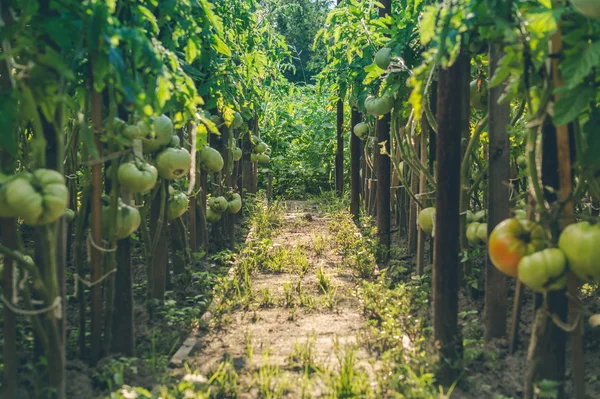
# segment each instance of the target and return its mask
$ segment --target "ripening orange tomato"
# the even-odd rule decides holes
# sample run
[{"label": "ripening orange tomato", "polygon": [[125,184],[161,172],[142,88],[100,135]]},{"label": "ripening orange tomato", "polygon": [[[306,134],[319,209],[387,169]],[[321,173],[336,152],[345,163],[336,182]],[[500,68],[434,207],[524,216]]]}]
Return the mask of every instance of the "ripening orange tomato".
[{"label": "ripening orange tomato", "polygon": [[528,220],[520,220],[512,218],[503,221],[496,226],[489,237],[488,244],[488,250],[491,261],[497,269],[510,276],[517,277],[518,265],[522,258],[544,248],[545,246],[545,234],[543,229],[540,225]]}]

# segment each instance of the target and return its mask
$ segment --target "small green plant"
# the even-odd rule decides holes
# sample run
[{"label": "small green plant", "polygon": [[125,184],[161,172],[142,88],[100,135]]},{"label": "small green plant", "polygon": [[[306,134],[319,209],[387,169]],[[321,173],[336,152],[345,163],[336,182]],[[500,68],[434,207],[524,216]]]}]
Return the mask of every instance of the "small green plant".
[{"label": "small green plant", "polygon": [[290,383],[279,367],[270,363],[269,364],[270,357],[267,350],[267,352],[263,353],[263,364],[253,374],[251,385],[257,387],[259,398],[272,399],[282,398],[289,391]]},{"label": "small green plant", "polygon": [[331,290],[332,284],[329,278],[324,272],[322,267],[321,267],[316,271],[316,275],[318,282],[319,286],[323,292],[323,293],[327,293]]},{"label": "small green plant", "polygon": [[266,288],[261,288],[259,292],[259,306],[263,308],[271,308],[275,306],[276,304],[275,298],[271,290],[270,289],[265,287]]},{"label": "small green plant", "polygon": [[298,247],[290,251],[289,256],[290,269],[294,271],[302,278],[310,268],[310,263],[303,249]]},{"label": "small green plant", "polygon": [[263,264],[262,269],[272,273],[280,273],[284,272],[286,268],[289,263],[290,254],[288,250],[281,246],[277,246],[272,249],[270,253],[266,258]]},{"label": "small green plant", "polygon": [[333,310],[336,306],[338,303],[340,299],[337,294],[338,292],[338,286],[333,286],[335,287],[331,288],[324,294],[323,299],[323,305],[326,309]]},{"label": "small green plant", "polygon": [[284,306],[287,308],[295,308],[297,304],[296,303],[296,299],[294,283],[290,280],[288,281],[283,283],[284,297]]},{"label": "small green plant", "polygon": [[316,303],[315,299],[310,293],[306,291],[303,284],[302,285],[302,280],[298,280],[296,287],[297,292],[299,296],[300,306],[310,309],[315,309],[316,307]]},{"label": "small green plant", "polygon": [[239,394],[238,382],[239,376],[235,369],[232,359],[226,359],[224,362],[220,363],[217,369],[210,377],[209,381],[213,388],[208,392],[219,398],[238,398]]},{"label": "small green plant", "polygon": [[322,256],[325,251],[327,243],[327,238],[323,235],[319,234],[321,235],[316,235],[313,240],[313,245],[314,251],[317,256]]},{"label": "small green plant", "polygon": [[245,336],[244,340],[245,346],[245,354],[248,359],[249,362],[251,363],[253,359],[254,352],[253,339],[253,335],[251,331],[247,330]]},{"label": "small green plant", "polygon": [[314,334],[307,337],[305,343],[295,343],[292,353],[288,357],[287,362],[290,367],[295,370],[302,370],[306,373],[313,373],[319,370],[319,368],[316,363],[315,356],[315,347],[316,335]]},{"label": "small green plant", "polygon": [[372,395],[369,385],[369,378],[366,372],[358,367],[354,347],[347,347],[344,351],[339,348],[336,348],[339,365],[339,370],[330,374],[328,379],[329,395],[330,398],[360,398]]}]

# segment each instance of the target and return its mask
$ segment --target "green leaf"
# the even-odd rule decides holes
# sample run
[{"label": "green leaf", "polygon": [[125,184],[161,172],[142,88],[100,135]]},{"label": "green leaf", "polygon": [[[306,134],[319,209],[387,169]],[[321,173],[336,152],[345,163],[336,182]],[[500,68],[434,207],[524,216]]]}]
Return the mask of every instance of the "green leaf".
[{"label": "green leaf", "polygon": [[171,90],[172,84],[163,76],[159,76],[157,80],[156,98],[159,104],[160,108],[164,107],[164,106],[171,96]]},{"label": "green leaf", "polygon": [[205,147],[207,145],[208,131],[205,125],[200,123],[197,127],[196,136],[196,149],[201,149]]},{"label": "green leaf", "polygon": [[216,36],[212,38],[214,39],[214,41],[212,45],[213,49],[219,53],[224,55],[228,57],[232,56],[231,50],[229,48],[223,40]]},{"label": "green leaf", "polygon": [[594,67],[598,65],[600,61],[600,41],[586,45],[584,49],[580,48],[567,56],[561,63],[561,70],[565,86],[570,89],[580,84],[586,76],[588,76]]},{"label": "green leaf", "polygon": [[194,60],[198,57],[199,53],[200,53],[193,39],[194,38],[189,38],[187,42],[187,44],[185,48],[186,61],[188,64],[192,64]]},{"label": "green leaf", "polygon": [[592,87],[581,88],[570,90],[563,93],[562,97],[558,100],[554,106],[554,116],[553,121],[555,126],[561,126],[569,123],[576,119],[585,109],[591,101],[595,98],[596,90]]},{"label": "green leaf", "polygon": [[491,80],[488,87],[491,88],[495,87],[503,82],[507,79],[510,74],[512,70],[511,65],[512,62],[515,57],[515,53],[513,51],[509,50],[502,58],[499,62],[497,67]]},{"label": "green leaf", "polygon": [[436,20],[437,14],[437,7],[433,6],[429,6],[424,9],[421,20],[420,25],[419,32],[422,46],[424,46],[430,42],[435,35]]},{"label": "green leaf", "polygon": [[159,32],[159,30],[156,18],[151,11],[147,8],[141,5],[138,5],[137,9],[145,18],[151,25],[152,29],[155,34]]}]

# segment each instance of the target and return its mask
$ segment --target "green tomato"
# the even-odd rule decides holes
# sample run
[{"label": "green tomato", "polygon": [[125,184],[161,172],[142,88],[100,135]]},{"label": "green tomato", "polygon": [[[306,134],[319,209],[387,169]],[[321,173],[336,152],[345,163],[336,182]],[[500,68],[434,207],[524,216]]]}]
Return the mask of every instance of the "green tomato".
[{"label": "green tomato", "polygon": [[466,217],[467,223],[471,223],[475,222],[474,213],[472,211],[468,210],[466,212]]},{"label": "green tomato", "polygon": [[571,3],[578,12],[588,18],[600,19],[600,3],[596,0],[571,0]]},{"label": "green tomato", "polygon": [[554,248],[548,248],[524,257],[520,261],[518,265],[518,277],[521,282],[536,292],[546,292],[564,289],[566,287],[568,275],[567,270],[567,263],[565,255],[560,249]]},{"label": "green tomato", "polygon": [[376,53],[375,58],[375,64],[380,68],[384,70],[387,70],[391,62],[391,49],[386,47],[383,47]]},{"label": "green tomato", "polygon": [[142,132],[138,125],[127,125],[124,130],[123,133],[124,136],[131,140],[139,139],[143,137],[144,137]]},{"label": "green tomato", "polygon": [[153,134],[153,132],[151,128],[145,121],[141,120],[136,123],[136,125],[140,132],[142,138],[149,139]]},{"label": "green tomato", "polygon": [[215,173],[221,171],[224,166],[224,161],[222,155],[216,150],[208,146],[200,151],[198,155],[200,164],[202,169],[206,171]]},{"label": "green tomato", "polygon": [[372,115],[377,117],[389,113],[393,107],[393,100],[388,96],[386,95],[379,98],[373,96],[369,96],[365,99],[364,106],[368,113]]},{"label": "green tomato", "polygon": [[180,191],[176,191],[172,196],[168,203],[167,214],[169,221],[180,217],[188,210],[189,200],[186,194]]},{"label": "green tomato", "polygon": [[15,213],[9,206],[6,198],[7,194],[6,189],[6,185],[10,179],[10,177],[2,174],[0,174],[0,217],[5,218],[3,217],[9,218],[16,217]]},{"label": "green tomato", "polygon": [[67,222],[71,222],[75,217],[75,213],[72,209],[68,208],[66,208],[64,212],[64,215]]},{"label": "green tomato", "polygon": [[365,140],[366,137],[368,137],[370,129],[368,124],[364,123],[365,122],[360,122],[354,126],[353,131],[357,137],[361,139],[361,140]]},{"label": "green tomato", "polygon": [[521,168],[525,168],[527,165],[527,158],[523,155],[519,155],[521,156],[518,156],[516,161],[517,165]]},{"label": "green tomato", "polygon": [[482,85],[481,89],[479,89],[477,80],[475,80],[470,83],[470,103],[473,108],[477,110],[483,110],[487,105],[487,89],[484,81]]},{"label": "green tomato", "polygon": [[600,224],[593,225],[588,222],[580,222],[574,224],[568,225],[562,232],[559,238],[558,247],[562,250],[566,257],[570,269],[576,274],[578,278],[585,282],[600,281]]},{"label": "green tomato", "polygon": [[473,220],[477,222],[481,222],[485,220],[486,216],[486,212],[485,210],[481,210],[473,214]]},{"label": "green tomato", "polygon": [[3,186],[2,195],[5,199],[6,205],[8,212],[6,212],[7,216],[18,217],[24,219],[26,216],[31,223],[26,224],[32,224],[41,217],[43,210],[42,206],[43,198],[31,184],[31,174],[20,174],[14,179],[10,181]]},{"label": "green tomato", "polygon": [[466,235],[469,244],[475,246],[479,244],[480,240],[478,236],[478,230],[480,223],[474,222],[472,223],[471,223],[467,226]]},{"label": "green tomato", "polygon": [[232,200],[228,202],[228,212],[231,214],[235,214],[239,212],[241,210],[242,206],[242,200],[240,195],[236,193],[235,193]]},{"label": "green tomato", "polygon": [[15,217],[21,218],[26,224],[34,226],[47,224],[55,221],[62,217],[67,206],[68,202],[68,190],[65,184],[64,176],[55,170],[43,169],[38,169],[31,174],[27,173],[18,176],[3,186],[6,203],[13,213]]},{"label": "green tomato", "polygon": [[221,213],[220,213],[213,211],[209,206],[206,211],[206,218],[207,222],[214,223],[220,220],[222,216]]},{"label": "green tomato", "polygon": [[172,148],[177,148],[181,147],[181,141],[179,136],[177,135],[173,135],[170,142],[168,146]]},{"label": "green tomato", "polygon": [[115,117],[109,124],[113,132],[114,133],[118,134],[124,132],[125,128],[127,127],[127,123],[123,120],[117,117]]},{"label": "green tomato", "polygon": [[231,127],[235,129],[239,128],[244,122],[242,115],[238,112],[235,112],[234,119],[233,119]]},{"label": "green tomato", "polygon": [[480,240],[484,243],[488,242],[487,241],[488,236],[487,233],[487,223],[480,223],[477,228],[477,230],[476,234],[479,240]]},{"label": "green tomato", "polygon": [[252,153],[250,158],[251,162],[257,162],[258,160],[258,154]]},{"label": "green tomato", "polygon": [[258,163],[261,164],[267,164],[270,162],[271,158],[266,154],[258,154],[257,159]]},{"label": "green tomato", "polygon": [[215,212],[222,213],[228,210],[229,204],[225,197],[221,196],[217,197],[213,197],[209,202],[209,207]]},{"label": "green tomato", "polygon": [[156,184],[158,177],[158,172],[155,167],[147,163],[136,163],[134,160],[120,165],[118,169],[118,180],[121,185],[133,193],[143,193],[152,189]]},{"label": "green tomato", "polygon": [[514,209],[515,218],[519,220],[525,220],[526,218],[526,211],[521,209],[516,209],[515,211]]},{"label": "green tomato", "polygon": [[[134,207],[124,204],[120,199],[117,210],[117,216],[115,228],[115,239],[120,240],[129,237],[138,229],[141,223],[141,216],[138,210]],[[102,208],[102,223],[103,235],[107,237],[109,236],[108,228],[110,220],[110,206],[105,204]]]},{"label": "green tomato", "polygon": [[159,153],[156,159],[156,166],[160,177],[167,179],[178,179],[183,177],[187,174],[191,167],[191,155],[187,150],[183,149],[168,148]]},{"label": "green tomato", "polygon": [[430,235],[433,233],[435,213],[435,207],[429,207],[431,208],[426,208],[420,211],[418,217],[418,224],[422,231],[426,234]]},{"label": "green tomato", "polygon": [[150,130],[150,134],[145,136],[143,143],[143,148],[145,153],[153,153],[168,145],[172,139],[174,128],[170,119],[166,115],[162,115],[159,117],[154,119],[152,129],[145,128],[141,130],[146,131]]},{"label": "green tomato", "polygon": [[239,161],[242,157],[243,154],[242,149],[236,146],[233,152],[233,157],[234,161]]},{"label": "green tomato", "polygon": [[263,153],[267,150],[267,144],[261,141],[257,143],[254,148],[254,153],[258,154],[262,154]]}]

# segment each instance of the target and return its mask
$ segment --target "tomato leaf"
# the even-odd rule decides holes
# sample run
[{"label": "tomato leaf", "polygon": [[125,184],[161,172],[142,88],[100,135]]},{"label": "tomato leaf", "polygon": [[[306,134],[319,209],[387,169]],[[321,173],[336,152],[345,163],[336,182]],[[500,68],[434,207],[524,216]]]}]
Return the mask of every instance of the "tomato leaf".
[{"label": "tomato leaf", "polygon": [[565,86],[570,89],[573,88],[582,82],[585,77],[589,75],[592,70],[600,61],[600,41],[586,45],[583,49],[579,48],[574,51],[561,62],[561,68]]},{"label": "tomato leaf", "polygon": [[145,18],[150,24],[154,33],[158,33],[159,31],[157,20],[153,13],[147,8],[141,5],[138,5],[137,9]]},{"label": "tomato leaf", "polygon": [[587,88],[565,91],[560,98],[555,104],[554,109],[554,116],[553,121],[556,126],[560,126],[573,121],[579,116],[588,105],[591,100],[595,98],[596,90],[592,87],[587,87]]},{"label": "tomato leaf", "polygon": [[421,43],[424,46],[430,42],[435,35],[436,20],[437,14],[437,8],[434,6],[429,6],[424,9],[421,19],[419,31],[420,35]]}]

